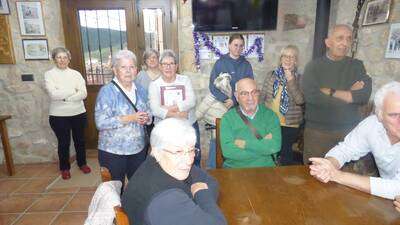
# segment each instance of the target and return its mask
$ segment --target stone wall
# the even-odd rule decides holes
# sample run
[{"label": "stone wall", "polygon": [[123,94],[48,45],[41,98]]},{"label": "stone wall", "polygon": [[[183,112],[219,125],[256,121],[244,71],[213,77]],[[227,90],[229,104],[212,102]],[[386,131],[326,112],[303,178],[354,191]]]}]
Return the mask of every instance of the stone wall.
[{"label": "stone wall", "polygon": [[[15,0],[9,0],[10,12],[9,19],[13,42],[13,47],[16,60],[16,65],[0,65],[0,114],[12,114],[12,119],[7,121],[7,125],[13,154],[14,162],[21,163],[51,161],[57,159],[56,148],[56,141],[48,123],[48,115],[49,99],[44,88],[44,72],[51,68],[53,64],[48,60],[32,60],[28,61],[24,60],[22,43],[22,39],[46,38],[50,49],[59,46],[64,46],[64,38],[60,13],[60,6],[58,0],[42,1],[43,15],[46,33],[46,37],[25,36],[21,37],[17,15]],[[34,74],[34,82],[21,82],[21,75],[23,73]],[[1,149],[0,158],[0,163],[4,158]]]},{"label": "stone wall", "polygon": [[[14,159],[16,163],[52,161],[57,159],[55,137],[48,124],[48,113],[49,99],[44,88],[43,76],[44,72],[52,67],[51,61],[24,61],[21,38],[35,38],[33,37],[21,37],[20,33],[15,5],[15,0],[9,0],[11,13],[9,17],[12,34],[14,51],[17,63],[13,65],[0,65],[0,114],[12,114],[13,118],[7,122]],[[300,50],[300,58],[299,69],[301,73],[306,63],[311,60],[314,31],[316,0],[280,0],[279,5],[277,30],[264,32],[265,36],[265,48],[264,61],[258,63],[256,59],[250,60],[254,70],[256,79],[259,83],[263,82],[266,73],[276,66],[281,48],[288,44],[296,44]],[[384,55],[389,31],[390,23],[400,22],[400,0],[393,0],[389,23],[369,26],[360,28],[359,36],[360,40],[356,57],[363,60],[369,74],[373,77],[374,89],[390,80],[399,80],[400,63],[398,59],[385,59]],[[191,0],[184,2],[179,0],[178,11],[178,17],[180,68],[181,73],[186,74],[190,76],[196,89],[198,101],[202,99],[208,91],[209,74],[214,62],[213,60],[202,60],[200,71],[197,71],[194,62],[191,13]],[[50,49],[64,45],[64,38],[60,13],[59,0],[42,0],[46,35]],[[332,1],[331,24],[338,23],[344,23],[351,24],[354,17],[357,1],[339,0]],[[305,27],[301,29],[284,30],[284,14],[295,14],[305,19]],[[33,73],[35,81],[31,82],[22,82],[20,77],[21,73]],[[203,149],[208,149],[208,134],[202,130]],[[2,151],[0,151],[0,162],[4,161]]]}]

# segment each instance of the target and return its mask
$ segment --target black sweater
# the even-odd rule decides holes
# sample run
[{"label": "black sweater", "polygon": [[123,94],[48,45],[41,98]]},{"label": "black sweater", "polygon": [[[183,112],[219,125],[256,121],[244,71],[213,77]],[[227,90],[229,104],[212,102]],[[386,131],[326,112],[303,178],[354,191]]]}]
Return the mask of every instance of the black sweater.
[{"label": "black sweater", "polygon": [[[225,218],[216,204],[218,192],[217,184],[215,180],[198,167],[193,166],[187,179],[183,181],[177,180],[166,173],[163,170],[152,156],[149,156],[130,179],[127,188],[122,197],[122,205],[129,218],[131,224],[140,225],[226,225]],[[191,185],[197,182],[203,182],[208,184],[208,190],[199,190],[193,198],[190,189]]]}]

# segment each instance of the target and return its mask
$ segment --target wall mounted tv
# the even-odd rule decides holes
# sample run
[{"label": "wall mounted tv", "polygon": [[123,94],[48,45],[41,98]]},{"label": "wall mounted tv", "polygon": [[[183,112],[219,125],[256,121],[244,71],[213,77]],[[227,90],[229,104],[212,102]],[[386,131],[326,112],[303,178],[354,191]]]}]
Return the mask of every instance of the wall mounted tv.
[{"label": "wall mounted tv", "polygon": [[192,7],[194,30],[197,31],[237,31],[276,30],[277,18],[278,0],[192,0]]}]

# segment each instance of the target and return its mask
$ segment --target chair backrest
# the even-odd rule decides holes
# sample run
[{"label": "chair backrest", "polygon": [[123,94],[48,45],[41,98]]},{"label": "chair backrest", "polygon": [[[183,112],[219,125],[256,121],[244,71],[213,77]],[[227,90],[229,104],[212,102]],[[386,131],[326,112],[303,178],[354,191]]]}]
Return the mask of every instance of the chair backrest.
[{"label": "chair backrest", "polygon": [[222,168],[223,166],[223,161],[224,161],[221,147],[220,138],[220,118],[216,118],[215,125],[216,123],[216,128],[215,126],[216,132],[216,168]]},{"label": "chair backrest", "polygon": [[[116,206],[114,207],[115,217],[115,224],[118,225],[129,225],[129,221],[128,217],[121,206]],[[109,170],[105,167],[100,167],[100,171],[102,182],[104,182],[111,181],[111,174]]]}]

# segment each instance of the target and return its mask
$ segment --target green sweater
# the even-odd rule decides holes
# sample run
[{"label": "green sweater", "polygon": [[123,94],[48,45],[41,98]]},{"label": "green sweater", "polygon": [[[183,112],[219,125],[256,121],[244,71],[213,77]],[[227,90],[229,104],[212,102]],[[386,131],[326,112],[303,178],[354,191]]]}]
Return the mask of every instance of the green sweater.
[{"label": "green sweater", "polygon": [[[314,60],[307,64],[304,72],[302,84],[306,105],[305,115],[306,125],[308,127],[331,131],[343,131],[350,130],[363,119],[359,110],[361,105],[368,103],[371,93],[371,78],[367,75],[362,61],[348,57],[338,61],[329,60],[325,55],[321,58]],[[363,89],[352,92],[353,103],[347,103],[334,97],[323,94],[319,89],[323,87],[339,90],[350,90],[350,87],[357,81],[364,81],[365,85]]]},{"label": "green sweater", "polygon": [[[236,111],[236,108],[232,108],[226,113],[224,115],[221,121],[221,134],[220,138],[221,146],[224,159],[224,166],[227,167],[237,168],[244,167],[267,167],[275,166],[272,155],[275,157],[280,150],[281,146],[281,130],[279,120],[275,113],[269,109],[268,109],[262,104],[260,104],[256,116],[252,119],[248,118],[249,120],[257,130],[260,135],[264,137],[268,134],[272,134],[272,139],[264,139],[258,140],[251,131],[249,127],[245,124]],[[240,139],[245,140],[246,144],[244,149],[237,147],[234,143],[235,139]]]}]

